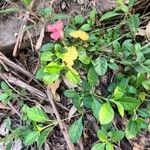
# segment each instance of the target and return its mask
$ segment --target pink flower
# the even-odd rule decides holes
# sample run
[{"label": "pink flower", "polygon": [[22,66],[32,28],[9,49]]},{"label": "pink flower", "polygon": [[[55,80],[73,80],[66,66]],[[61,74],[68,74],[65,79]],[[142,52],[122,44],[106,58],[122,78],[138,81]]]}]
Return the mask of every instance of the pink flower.
[{"label": "pink flower", "polygon": [[52,24],[54,25],[50,24],[47,26],[48,32],[51,32],[51,38],[55,40],[53,41],[57,41],[59,39],[63,40],[64,38],[63,26],[63,22],[60,20],[58,21],[54,24]]}]

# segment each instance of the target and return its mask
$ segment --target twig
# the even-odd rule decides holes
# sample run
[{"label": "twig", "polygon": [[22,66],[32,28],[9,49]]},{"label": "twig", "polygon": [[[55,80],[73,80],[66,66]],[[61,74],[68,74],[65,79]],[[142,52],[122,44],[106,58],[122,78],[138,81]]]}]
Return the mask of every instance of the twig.
[{"label": "twig", "polygon": [[0,77],[1,79],[5,81],[10,88],[19,95],[20,93],[9,83],[2,73],[1,72]]},{"label": "twig", "polygon": [[0,54],[0,61],[1,61],[12,68],[20,72],[21,73],[22,73],[28,77],[32,79],[39,85],[44,89],[44,88],[35,78],[32,74],[25,69],[19,66],[13,62],[11,61],[1,53]]},{"label": "twig", "polygon": [[63,121],[62,123],[62,121],[56,107],[54,102],[53,99],[52,95],[49,90],[50,89],[47,89],[47,93],[48,99],[50,102],[54,111],[56,117],[59,123],[60,128],[63,134],[69,149],[71,150],[75,150],[74,146],[71,142],[69,138],[69,137],[66,126],[65,125]]},{"label": "twig", "polygon": [[20,117],[21,117],[21,115],[14,107],[10,102],[8,102],[8,106]]},{"label": "twig", "polygon": [[44,36],[45,27],[44,26],[41,30],[40,35],[36,44],[35,48],[36,52],[38,52],[42,45],[43,40]]},{"label": "twig", "polygon": [[8,76],[6,75],[7,74],[3,75],[5,79],[7,79],[8,82],[19,87],[23,88],[27,90],[31,93],[32,93],[38,97],[42,99],[46,99],[47,97],[47,95],[43,92],[29,85],[18,79],[14,77]]},{"label": "twig", "polygon": [[17,49],[20,48],[21,43],[23,38],[24,33],[24,29],[26,25],[27,21],[29,17],[29,12],[25,12],[27,13],[24,15],[23,21],[20,28],[17,39],[16,38],[16,42],[13,50],[13,55],[15,58],[17,51]]},{"label": "twig", "polygon": [[29,31],[27,29],[27,33],[30,41],[32,52],[34,49],[34,47],[31,35]]},{"label": "twig", "polygon": [[13,55],[15,58],[17,51],[17,49],[20,48],[21,43],[24,35],[24,31],[25,33],[24,29],[26,26],[26,24],[30,16],[30,12],[32,9],[35,3],[35,0],[33,0],[30,5],[29,7],[29,11],[26,12],[23,18],[23,21],[20,28],[17,39],[16,38],[16,42],[13,50]]}]

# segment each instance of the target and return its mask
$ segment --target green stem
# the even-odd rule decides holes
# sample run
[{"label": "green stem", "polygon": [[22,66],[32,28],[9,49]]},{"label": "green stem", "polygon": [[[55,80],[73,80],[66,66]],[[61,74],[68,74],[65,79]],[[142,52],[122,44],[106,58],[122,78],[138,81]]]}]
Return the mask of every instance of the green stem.
[{"label": "green stem", "polygon": [[102,96],[98,95],[95,93],[91,93],[92,95],[101,99],[107,101],[107,102],[111,100],[111,99],[106,98]]}]

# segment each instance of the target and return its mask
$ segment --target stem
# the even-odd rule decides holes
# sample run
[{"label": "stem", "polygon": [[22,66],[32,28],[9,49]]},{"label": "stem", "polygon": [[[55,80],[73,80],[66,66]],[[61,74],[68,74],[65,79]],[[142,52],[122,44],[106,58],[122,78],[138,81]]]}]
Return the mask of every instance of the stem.
[{"label": "stem", "polygon": [[[108,101],[112,100],[107,98],[106,98],[102,96],[98,95],[95,93],[91,93],[92,95],[99,98],[104,100],[108,102]],[[101,102],[102,102],[102,101],[101,100]]]}]

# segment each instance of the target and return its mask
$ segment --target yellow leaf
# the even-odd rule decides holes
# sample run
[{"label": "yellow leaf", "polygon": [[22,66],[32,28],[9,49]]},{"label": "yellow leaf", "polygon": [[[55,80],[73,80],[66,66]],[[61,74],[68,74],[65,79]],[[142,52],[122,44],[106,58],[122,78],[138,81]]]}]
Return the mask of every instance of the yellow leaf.
[{"label": "yellow leaf", "polygon": [[75,38],[79,38],[84,41],[87,41],[89,39],[89,35],[85,32],[80,30],[76,31],[74,31],[70,33],[70,37],[71,36]]},{"label": "yellow leaf", "polygon": [[75,46],[69,46],[71,47],[66,47],[67,51],[64,55],[63,60],[66,64],[66,66],[70,69],[72,69],[73,63],[74,65],[74,60],[76,60],[78,55],[78,53]]}]

